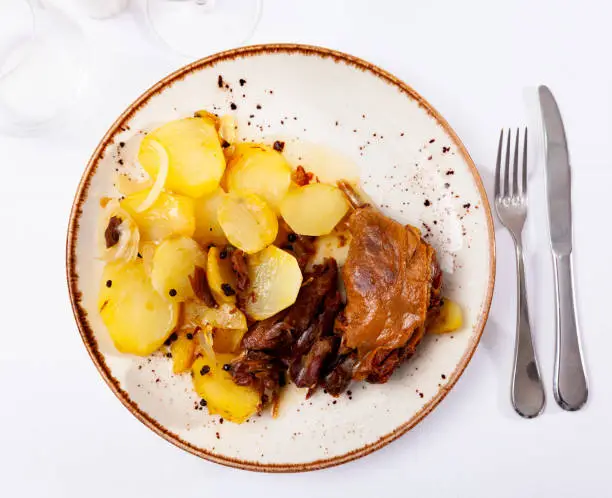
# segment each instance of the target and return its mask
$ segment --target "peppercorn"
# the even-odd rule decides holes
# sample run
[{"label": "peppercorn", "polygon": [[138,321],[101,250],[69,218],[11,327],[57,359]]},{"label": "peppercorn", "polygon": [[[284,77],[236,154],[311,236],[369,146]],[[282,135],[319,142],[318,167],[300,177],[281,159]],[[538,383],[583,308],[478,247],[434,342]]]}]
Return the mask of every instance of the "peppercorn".
[{"label": "peppercorn", "polygon": [[227,372],[228,371],[232,368],[231,367],[230,365],[226,363],[226,364],[223,365],[223,370]]},{"label": "peppercorn", "polygon": [[204,365],[201,369],[199,374],[203,376],[210,372],[210,367],[208,365]]},{"label": "peppercorn", "polygon": [[177,291],[175,289],[171,289],[169,290],[169,294],[171,297],[175,297],[177,295]]},{"label": "peppercorn", "polygon": [[294,233],[290,233],[287,238],[288,238],[288,241],[292,243],[297,241],[297,235]]},{"label": "peppercorn", "polygon": [[109,288],[112,286],[112,280],[107,280],[106,283],[106,287]]},{"label": "peppercorn", "polygon": [[231,287],[231,285],[227,283],[223,283],[221,286],[221,288],[225,296],[229,296],[228,297],[236,294],[235,290]]}]

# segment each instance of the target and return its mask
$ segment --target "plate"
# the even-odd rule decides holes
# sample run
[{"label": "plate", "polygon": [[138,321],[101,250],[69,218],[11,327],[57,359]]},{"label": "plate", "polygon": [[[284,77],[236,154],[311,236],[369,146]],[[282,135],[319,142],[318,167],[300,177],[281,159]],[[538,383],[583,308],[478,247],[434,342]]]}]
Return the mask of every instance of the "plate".
[{"label": "plate", "polygon": [[[72,305],[81,336],[92,360],[111,389],[132,414],[159,435],[183,449],[214,462],[250,470],[274,472],[306,471],[336,465],[364,456],[406,433],[437,406],[465,369],[479,342],[488,314],[494,283],[494,233],[489,205],[479,174],[461,141],[440,114],[412,88],[385,71],[352,56],[322,48],[299,45],[261,45],[227,51],[195,62],[173,73],[148,90],[117,119],[93,153],[76,194],[68,231],[67,272]],[[97,260],[96,237],[101,199],[112,193],[115,172],[143,133],[169,120],[191,115],[200,108],[236,116],[241,139],[261,141],[285,140],[291,161],[313,170],[322,177],[359,176],[362,188],[389,217],[417,226],[436,249],[445,277],[445,295],[459,302],[464,312],[464,328],[451,334],[426,337],[415,356],[403,365],[386,385],[353,384],[350,391],[336,400],[321,392],[306,401],[302,390],[286,389],[277,420],[266,413],[241,425],[230,424],[197,408],[199,401],[192,389],[190,375],[176,376],[170,373],[170,360],[159,354],[145,359],[117,353],[95,307],[103,263]]]}]

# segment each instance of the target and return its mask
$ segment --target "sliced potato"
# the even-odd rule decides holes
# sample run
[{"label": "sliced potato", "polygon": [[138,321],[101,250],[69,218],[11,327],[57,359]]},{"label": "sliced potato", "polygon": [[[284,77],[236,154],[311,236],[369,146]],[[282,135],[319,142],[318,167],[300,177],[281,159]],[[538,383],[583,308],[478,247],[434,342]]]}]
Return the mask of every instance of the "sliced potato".
[{"label": "sliced potato", "polygon": [[283,218],[295,232],[302,235],[317,236],[329,234],[348,211],[349,205],[342,191],[333,185],[314,183],[290,190],[281,203],[280,212]]},{"label": "sliced potato", "polygon": [[151,281],[154,288],[163,296],[178,302],[186,301],[194,296],[194,292],[190,278],[194,275],[196,267],[206,268],[206,254],[194,240],[186,237],[166,239],[157,248],[153,257],[151,275]]},{"label": "sliced potato", "polygon": [[[232,269],[232,265],[227,251],[215,247],[210,247],[208,254],[206,270],[209,287],[215,300],[219,304],[227,303],[236,304],[236,291],[237,287],[236,276]],[[219,256],[225,251],[225,256],[223,259]]]},{"label": "sliced potato", "polygon": [[165,187],[176,193],[196,198],[212,192],[217,188],[225,170],[225,160],[216,129],[210,119],[194,117],[168,122],[150,133],[142,140],[138,156],[139,162],[153,179],[157,176],[160,158],[151,141],[158,141],[167,152],[169,160],[169,169]]},{"label": "sliced potato", "polygon": [[234,329],[215,329],[213,333],[213,348],[218,353],[235,353],[239,351],[241,342],[246,330]]},{"label": "sliced potato", "polygon": [[178,337],[176,341],[172,342],[170,349],[172,354],[173,366],[173,373],[177,374],[189,371],[195,359],[195,354],[197,343],[192,333],[182,331],[178,333]]},{"label": "sliced potato", "polygon": [[441,334],[455,331],[461,327],[463,323],[463,316],[461,308],[457,303],[448,299],[444,298],[443,303],[441,306],[439,315],[428,324],[427,331],[431,333]]},{"label": "sliced potato", "polygon": [[177,235],[189,237],[193,235],[195,228],[194,201],[188,197],[162,192],[150,208],[142,212],[136,211],[148,195],[148,189],[129,196],[122,200],[120,204],[131,216],[139,228],[141,241],[159,241],[170,236]]},{"label": "sliced potato", "polygon": [[210,308],[200,301],[193,300],[184,303],[182,320],[181,325],[184,328],[194,329],[198,327],[202,328],[207,325],[211,325],[215,328],[220,328],[247,331],[247,323],[245,315],[236,306],[226,303],[222,304],[217,308]]},{"label": "sliced potato", "polygon": [[175,328],[179,314],[178,305],[161,297],[152,286],[141,258],[128,263],[109,263],[103,271],[101,288],[98,301],[98,307],[102,319],[108,330],[116,348],[121,352],[144,356],[151,354],[161,346]]},{"label": "sliced potato", "polygon": [[195,214],[196,228],[193,238],[198,241],[204,248],[211,244],[221,245],[227,243],[227,239],[218,220],[218,210],[222,201],[227,194],[220,188],[210,194],[195,200]]},{"label": "sliced potato", "polygon": [[284,157],[278,152],[272,148],[267,146],[249,143],[236,145],[234,154],[228,164],[228,168],[226,172],[226,183],[228,192],[257,194],[265,200],[272,209],[278,213],[281,201],[288,191],[291,181],[291,169]]},{"label": "sliced potato", "polygon": [[222,201],[218,211],[218,221],[230,243],[248,254],[256,253],[275,241],[278,229],[278,220],[275,214],[263,199],[254,194],[228,194]]},{"label": "sliced potato", "polygon": [[247,291],[249,296],[246,303],[246,313],[255,320],[263,320],[270,317],[293,304],[296,299],[302,283],[302,275],[296,257],[274,246],[268,246],[267,248],[249,257],[248,260],[250,287]]},{"label": "sliced potato", "polygon": [[235,356],[230,354],[218,354],[214,361],[204,355],[196,359],[192,368],[194,389],[198,395],[207,402],[208,411],[212,415],[219,415],[230,422],[241,423],[257,412],[261,405],[260,395],[255,389],[235,384],[229,372],[224,370],[224,366],[229,364]]}]

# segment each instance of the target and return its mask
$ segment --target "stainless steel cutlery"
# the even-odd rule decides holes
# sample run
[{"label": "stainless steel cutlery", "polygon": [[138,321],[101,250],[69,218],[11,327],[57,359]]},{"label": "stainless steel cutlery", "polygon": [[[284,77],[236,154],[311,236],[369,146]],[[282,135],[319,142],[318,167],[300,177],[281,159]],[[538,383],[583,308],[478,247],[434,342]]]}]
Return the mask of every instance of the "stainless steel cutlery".
[{"label": "stainless steel cutlery", "polygon": [[[588,389],[575,306],[573,284],[572,255],[571,172],[567,141],[561,115],[553,94],[547,86],[540,86],[538,90],[546,148],[546,189],[550,238],[555,278],[556,340],[553,391],[556,402],[565,410],[578,410],[587,402]],[[517,128],[512,152],[512,132],[508,130],[504,142],[504,130],[500,133],[495,174],[495,209],[501,222],[509,231],[515,244],[517,267],[517,315],[515,353],[512,378],[511,399],[515,409],[522,417],[531,418],[541,414],[545,404],[545,395],[534,347],[529,316],[523,257],[522,234],[528,210],[527,179],[528,133],[525,128],[521,147],[521,132]]]},{"label": "stainless steel cutlery", "polygon": [[571,202],[571,171],[567,141],[561,115],[553,94],[548,87],[542,85],[539,89],[540,106],[545,133],[546,155],[546,178],[551,247],[553,256],[555,279],[556,333],[555,367],[553,383],[554,396],[558,404],[566,410],[577,410],[583,406],[588,396],[588,389],[580,340],[574,298],[572,266],[572,225]]},{"label": "stainless steel cutlery", "polygon": [[511,400],[516,411],[523,417],[530,418],[540,415],[545,403],[545,395],[534,347],[529,317],[522,244],[522,234],[527,214],[528,203],[527,190],[527,144],[528,134],[525,128],[522,151],[522,161],[519,160],[520,133],[517,128],[515,139],[514,154],[511,153],[511,130],[507,135],[504,160],[504,131],[500,133],[495,175],[495,209],[502,224],[509,230],[515,244],[518,280],[517,285],[517,318],[515,352],[511,391]]}]

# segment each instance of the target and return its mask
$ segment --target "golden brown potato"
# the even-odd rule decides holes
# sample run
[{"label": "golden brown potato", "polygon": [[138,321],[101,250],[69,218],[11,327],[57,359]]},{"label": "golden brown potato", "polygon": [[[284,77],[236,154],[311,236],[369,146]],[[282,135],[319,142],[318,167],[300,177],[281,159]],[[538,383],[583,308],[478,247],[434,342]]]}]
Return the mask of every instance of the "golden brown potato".
[{"label": "golden brown potato", "polygon": [[180,331],[176,340],[171,344],[170,349],[172,354],[173,366],[173,373],[178,374],[183,373],[190,370],[195,359],[195,354],[197,343],[192,333],[184,331]]},{"label": "golden brown potato", "polygon": [[158,153],[152,145],[150,141],[156,141],[163,146],[168,155],[169,167],[166,183],[166,188],[176,193],[196,198],[212,192],[217,188],[225,170],[225,160],[216,129],[209,119],[195,117],[180,119],[166,123],[145,136],[141,144],[138,156],[139,162],[153,179],[157,176],[160,158]]},{"label": "golden brown potato", "polygon": [[227,195],[222,201],[218,211],[218,220],[226,236],[230,243],[248,254],[256,253],[270,244],[275,240],[278,230],[278,220],[275,214],[263,199],[254,194],[237,195],[232,193]]},{"label": "golden brown potato", "polygon": [[234,329],[215,329],[213,333],[213,348],[218,353],[236,353],[239,351],[241,342],[246,330]]},{"label": "golden brown potato", "polygon": [[191,281],[197,267],[206,268],[206,254],[194,240],[186,237],[178,237],[164,240],[156,249],[153,257],[151,275],[151,281],[154,288],[163,296],[178,302],[182,302],[193,297],[194,293]]},{"label": "golden brown potato", "polygon": [[291,181],[291,169],[282,155],[270,147],[262,145],[249,143],[243,143],[236,146],[226,172],[226,183],[228,191],[240,194],[256,194],[263,198],[274,211],[278,214],[281,201],[288,191]]},{"label": "golden brown potato", "polygon": [[195,229],[194,201],[188,197],[162,192],[150,208],[142,212],[136,211],[148,195],[148,189],[131,195],[122,200],[120,205],[128,212],[139,228],[141,241],[159,241],[172,235],[191,237]]},{"label": "golden brown potato", "polygon": [[246,311],[250,317],[256,320],[263,320],[270,317],[293,304],[296,299],[302,283],[302,275],[296,257],[274,246],[269,246],[265,249],[248,257],[248,262],[250,286],[247,292],[254,297],[247,300]]},{"label": "golden brown potato", "polygon": [[146,356],[157,350],[174,330],[179,314],[178,304],[165,299],[155,291],[145,270],[142,260],[138,259],[128,263],[108,263],[103,271],[101,288],[99,293],[98,308],[102,319],[116,347],[120,352]]},{"label": "golden brown potato", "polygon": [[217,354],[216,359],[212,360],[206,356],[202,356],[196,359],[192,368],[194,388],[197,394],[206,401],[209,413],[213,415],[219,415],[225,419],[238,424],[243,422],[260,409],[261,401],[259,393],[250,387],[239,386],[233,382],[231,375],[228,371],[224,370],[224,366],[229,364],[235,356],[230,354]]},{"label": "golden brown potato", "polygon": [[461,308],[457,303],[448,299],[444,298],[439,314],[428,326],[427,330],[431,333],[441,334],[444,333],[452,332],[460,328],[463,324],[463,317]]},{"label": "golden brown potato", "polygon": [[218,211],[222,201],[227,195],[220,187],[214,192],[201,198],[195,200],[195,214],[196,228],[193,238],[204,247],[208,247],[210,244],[223,245],[227,243],[227,239],[218,220]]},{"label": "golden brown potato", "polygon": [[291,189],[281,202],[280,213],[292,230],[301,235],[318,236],[329,234],[348,211],[349,205],[341,190],[332,185],[317,183]]},{"label": "golden brown potato", "polygon": [[[209,287],[216,302],[221,305],[225,303],[236,304],[236,288],[237,290],[236,276],[233,270],[230,258],[226,251],[215,247],[210,247],[208,254],[206,271]],[[220,257],[224,254],[223,258]]]}]

